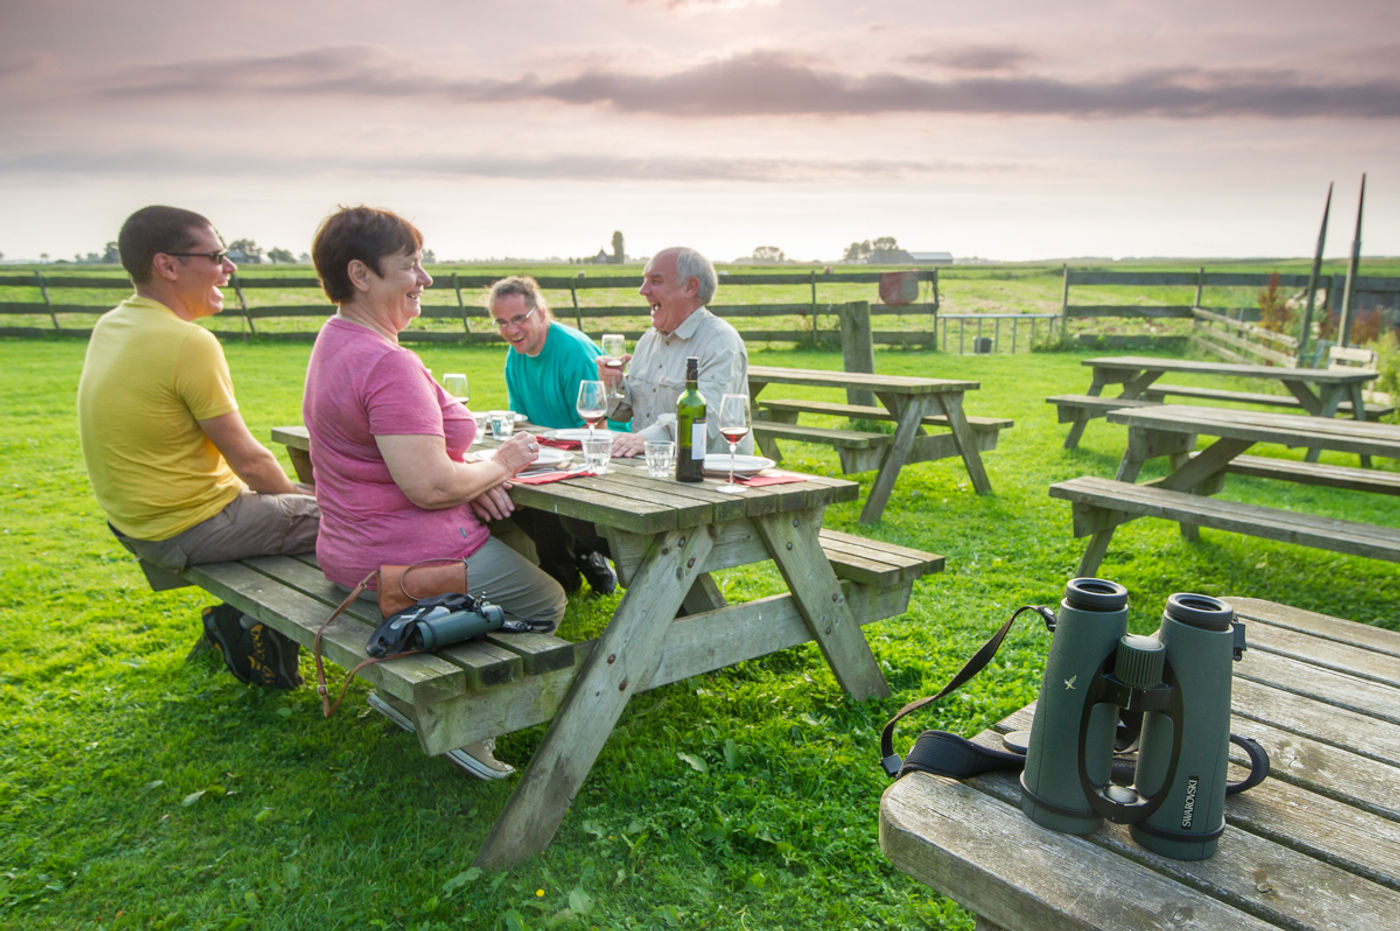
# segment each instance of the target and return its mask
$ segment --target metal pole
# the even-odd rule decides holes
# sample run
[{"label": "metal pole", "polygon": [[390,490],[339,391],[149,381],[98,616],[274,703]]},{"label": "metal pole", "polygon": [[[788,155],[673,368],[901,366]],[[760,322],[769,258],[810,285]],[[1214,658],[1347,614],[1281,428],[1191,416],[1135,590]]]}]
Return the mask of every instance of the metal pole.
[{"label": "metal pole", "polygon": [[1308,284],[1305,312],[1299,342],[1299,349],[1297,363],[1298,367],[1303,367],[1310,335],[1315,304],[1315,295],[1324,249],[1333,189],[1333,185],[1330,181],[1325,204],[1324,213],[1320,227]]}]

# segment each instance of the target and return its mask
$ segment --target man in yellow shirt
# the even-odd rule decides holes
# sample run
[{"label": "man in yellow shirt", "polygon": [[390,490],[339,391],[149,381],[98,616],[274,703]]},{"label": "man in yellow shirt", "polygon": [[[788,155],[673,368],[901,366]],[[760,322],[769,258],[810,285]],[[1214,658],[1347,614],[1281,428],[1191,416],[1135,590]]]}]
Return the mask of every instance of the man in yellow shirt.
[{"label": "man in yellow shirt", "polygon": [[[224,286],[235,268],[210,222],[194,211],[155,205],[137,211],[124,224],[117,240],[122,262],[132,280],[136,293],[100,318],[91,334],[77,394],[78,426],[85,463],[95,495],[120,543],[135,555],[160,568],[179,571],[189,565],[262,555],[313,552],[320,517],[314,497],[288,479],[274,455],[252,436],[238,411],[225,357],[215,336],[194,321],[222,311]],[[298,683],[296,644],[224,605],[205,610],[205,630],[239,679],[289,687]]]}]

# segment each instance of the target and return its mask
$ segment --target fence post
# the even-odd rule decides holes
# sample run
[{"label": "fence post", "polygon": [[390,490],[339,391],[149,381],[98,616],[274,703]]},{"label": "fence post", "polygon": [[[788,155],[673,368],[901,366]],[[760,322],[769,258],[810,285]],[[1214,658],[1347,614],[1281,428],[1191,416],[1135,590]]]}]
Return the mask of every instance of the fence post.
[{"label": "fence post", "polygon": [[48,292],[45,279],[42,274],[36,269],[34,273],[36,281],[49,312],[55,331],[61,331],[61,327],[55,313],[52,308],[52,301]]},{"label": "fence post", "polygon": [[576,328],[583,333],[581,314],[577,293],[577,280],[585,276],[585,272],[579,272],[575,278],[570,283],[570,292],[576,320]]},{"label": "fence post", "polygon": [[[240,306],[241,314],[241,321],[246,323],[249,331],[256,334],[256,330],[249,312],[245,298],[241,288],[241,284],[236,271],[231,277]],[[246,343],[247,332],[241,334],[243,342]]]},{"label": "fence post", "polygon": [[809,270],[810,294],[810,318],[813,346],[815,349],[819,344],[817,298],[816,273],[815,269]]},{"label": "fence post", "polygon": [[1070,282],[1070,272],[1067,264],[1063,264],[1063,273],[1062,307],[1061,324],[1061,340],[1064,341],[1067,337],[1068,301]]},{"label": "fence post", "polygon": [[458,273],[455,270],[452,274],[452,281],[462,316],[462,320],[464,328],[464,333],[470,335],[471,332],[468,318],[460,286]]},{"label": "fence post", "polygon": [[[869,301],[859,301],[839,305],[844,370],[848,372],[873,373],[873,339]],[[867,389],[847,388],[847,403],[873,406],[877,402],[873,393]]]},{"label": "fence post", "polygon": [[1198,267],[1197,280],[1194,301],[1194,307],[1202,307],[1203,289],[1205,274],[1205,270],[1204,266]]}]

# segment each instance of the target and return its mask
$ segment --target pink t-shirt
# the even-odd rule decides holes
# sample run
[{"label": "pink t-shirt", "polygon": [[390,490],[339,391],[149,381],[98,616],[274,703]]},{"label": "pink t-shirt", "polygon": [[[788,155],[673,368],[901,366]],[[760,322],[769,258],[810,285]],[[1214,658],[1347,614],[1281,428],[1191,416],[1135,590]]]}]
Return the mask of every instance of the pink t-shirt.
[{"label": "pink t-shirt", "polygon": [[320,329],[308,366],[303,408],[321,515],[316,551],[323,572],[329,580],[352,587],[381,564],[409,564],[424,559],[469,556],[485,543],[490,533],[466,504],[439,510],[423,510],[412,503],[394,482],[374,438],[379,435],[428,434],[443,438],[448,456],[460,462],[474,438],[477,426],[469,411],[438,387],[415,353],[357,324],[333,317]]}]

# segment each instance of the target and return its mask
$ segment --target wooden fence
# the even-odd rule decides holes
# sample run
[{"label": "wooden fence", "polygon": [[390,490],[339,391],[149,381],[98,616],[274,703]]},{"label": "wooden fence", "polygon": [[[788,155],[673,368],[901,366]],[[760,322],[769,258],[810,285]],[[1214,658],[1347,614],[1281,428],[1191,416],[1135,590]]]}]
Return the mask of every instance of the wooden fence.
[{"label": "wooden fence", "polygon": [[[810,344],[837,343],[840,338],[839,309],[851,300],[832,301],[831,292],[852,293],[851,285],[879,285],[882,272],[810,272],[795,273],[721,274],[719,297],[727,297],[735,289],[777,285],[802,294],[802,299],[744,304],[711,304],[710,310],[733,321],[746,341]],[[236,274],[225,289],[226,311],[205,324],[221,338],[313,339],[321,321],[334,310],[321,296],[316,278]],[[0,315],[16,322],[0,328],[0,336],[89,335],[93,320],[131,292],[125,277],[86,275],[46,275],[37,271],[27,275],[0,276],[0,288],[31,288],[35,299],[0,301]],[[637,339],[649,325],[648,312],[637,293],[638,276],[580,276],[535,276],[557,316],[596,338],[606,330]],[[402,333],[402,340],[425,342],[493,342],[501,339],[478,295],[502,276],[440,272],[423,303],[424,323]],[[872,321],[872,341],[883,345],[935,345],[939,304],[938,268],[909,272],[924,300],[900,305],[867,301]],[[314,294],[315,302],[289,302],[287,291]],[[280,292],[269,301],[257,301],[258,294]],[[864,293],[876,298],[876,286]]]},{"label": "wooden fence", "polygon": [[[1185,319],[1200,320],[1199,311],[1243,322],[1258,320],[1260,315],[1257,303],[1258,292],[1275,280],[1275,274],[1208,271],[1202,268],[1195,272],[1124,272],[1072,269],[1065,265],[1063,272],[1062,333],[1066,331],[1071,319],[1100,318]],[[1179,304],[1071,304],[1071,289],[1076,286],[1143,287],[1193,289],[1193,299]],[[1358,276],[1352,281],[1353,309],[1363,307],[1363,297],[1384,306],[1400,304],[1400,277]],[[1312,321],[1315,326],[1343,302],[1345,275],[1328,274],[1317,277],[1316,288],[1324,296],[1316,304]],[[1276,274],[1279,289],[1306,292],[1309,283],[1307,274]],[[1248,304],[1241,304],[1241,288],[1248,292]],[[1297,338],[1301,337],[1301,315]],[[1298,343],[1294,340],[1295,362]]]}]

